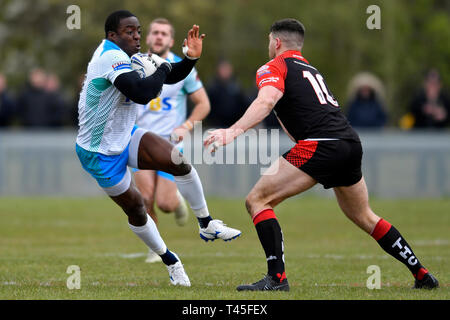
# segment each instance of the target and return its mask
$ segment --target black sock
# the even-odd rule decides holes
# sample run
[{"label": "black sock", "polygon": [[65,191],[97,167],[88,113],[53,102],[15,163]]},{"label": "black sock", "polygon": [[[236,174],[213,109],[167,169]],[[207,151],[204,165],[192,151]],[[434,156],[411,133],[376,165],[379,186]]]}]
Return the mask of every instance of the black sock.
[{"label": "black sock", "polygon": [[197,218],[198,221],[201,228],[206,228],[211,220],[212,220],[211,216],[206,216],[208,217],[201,218]]},{"label": "black sock", "polygon": [[411,272],[413,276],[421,280],[428,271],[423,267],[418,259],[413,252],[411,247],[402,236],[397,229],[388,222],[382,219],[379,220],[371,235],[385,251],[405,265]]},{"label": "black sock", "polygon": [[268,274],[276,281],[280,282],[286,279],[283,246],[283,236],[281,228],[272,209],[266,209],[258,214],[253,221],[260,241],[266,256],[268,268]]}]

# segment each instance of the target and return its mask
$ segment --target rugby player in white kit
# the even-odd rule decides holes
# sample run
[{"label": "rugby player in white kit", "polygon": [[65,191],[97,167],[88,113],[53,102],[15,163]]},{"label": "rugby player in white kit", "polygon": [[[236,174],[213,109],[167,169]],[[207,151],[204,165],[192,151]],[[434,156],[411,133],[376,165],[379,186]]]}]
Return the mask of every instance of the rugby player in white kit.
[{"label": "rugby player in white kit", "polygon": [[80,96],[78,108],[79,114],[79,129],[76,141],[76,152],[83,167],[97,182],[111,199],[119,205],[128,217],[129,227],[145,244],[159,255],[167,267],[171,283],[175,285],[190,286],[190,281],[178,256],[167,248],[153,220],[148,217],[142,196],[133,182],[128,167],[149,170],[160,170],[172,174],[182,195],[189,203],[194,213],[204,224],[199,226],[201,238],[208,237],[212,240],[218,238],[227,240],[240,236],[240,231],[226,226],[219,220],[212,220],[209,214],[200,179],[194,167],[189,165],[180,152],[177,164],[172,161],[174,145],[157,135],[135,125],[138,105],[147,103],[159,94],[164,83],[175,83],[185,78],[191,71],[201,54],[204,35],[199,35],[199,28],[196,24],[189,30],[184,44],[187,48],[184,60],[173,64],[161,59],[154,60],[157,67],[155,72],[149,76],[143,77],[131,68],[131,57],[140,51],[140,24],[136,16],[128,11],[120,10],[109,15],[105,23],[105,38],[95,51],[88,65],[86,77]]}]

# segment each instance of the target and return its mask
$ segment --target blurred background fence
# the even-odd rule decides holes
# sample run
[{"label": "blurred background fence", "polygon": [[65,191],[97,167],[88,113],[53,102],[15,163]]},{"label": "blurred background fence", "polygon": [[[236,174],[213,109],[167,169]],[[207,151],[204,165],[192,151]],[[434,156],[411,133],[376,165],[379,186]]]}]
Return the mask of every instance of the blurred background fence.
[{"label": "blurred background fence", "polygon": [[[419,132],[409,133],[394,131],[381,132],[362,132],[361,136],[364,149],[363,170],[371,195],[382,198],[406,198],[450,196],[450,133],[434,132]],[[104,195],[102,191],[88,174],[82,170],[74,149],[76,133],[72,131],[63,131],[7,132],[0,132],[0,196],[46,195],[71,196],[95,196]],[[206,195],[222,197],[244,197],[260,176],[260,165],[216,164],[199,164],[195,165],[203,182]],[[269,150],[282,154],[294,144],[284,135],[280,135],[280,150]],[[321,196],[332,196],[332,191],[326,191],[319,185],[308,192]],[[235,150],[248,155],[258,153],[257,146],[247,144],[243,150]],[[193,155],[200,150],[190,150]],[[197,144],[191,148],[202,148]]]},{"label": "blurred background fence", "polygon": [[[361,132],[364,149],[363,169],[371,194],[380,197],[438,197],[450,195],[450,99],[448,93],[450,82],[450,0],[301,0],[189,0],[98,0],[0,0],[0,195],[35,195],[90,196],[103,194],[94,181],[81,168],[74,150],[77,122],[77,100],[88,63],[95,49],[104,37],[104,21],[111,12],[124,8],[136,14],[142,26],[141,50],[147,50],[145,40],[149,22],[156,17],[167,17],[176,29],[174,52],[179,54],[187,30],[195,23],[207,35],[201,60],[196,66],[211,101],[211,112],[204,122],[206,127],[227,127],[241,116],[257,93],[254,81],[257,68],[267,62],[268,35],[271,24],[278,19],[289,17],[299,19],[306,27],[305,42],[302,52],[309,62],[320,70],[351,124]],[[206,194],[216,196],[243,197],[258,179],[261,169],[256,165],[196,165],[204,183]],[[72,5],[79,6],[80,28],[68,29],[67,22],[73,12],[66,11]],[[367,9],[373,5],[379,6],[379,29],[371,29],[366,25],[371,14]],[[263,128],[280,128],[273,115],[264,120]],[[282,134],[279,153],[286,151],[293,144]],[[333,193],[316,186],[311,192],[327,196]],[[256,150],[239,150],[248,153]]]}]

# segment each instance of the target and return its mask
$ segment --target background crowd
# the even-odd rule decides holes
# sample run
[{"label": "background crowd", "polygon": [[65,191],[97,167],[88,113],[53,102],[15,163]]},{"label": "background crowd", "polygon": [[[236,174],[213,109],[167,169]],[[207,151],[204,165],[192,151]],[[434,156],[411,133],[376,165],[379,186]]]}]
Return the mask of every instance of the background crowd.
[{"label": "background crowd", "polygon": [[[389,127],[398,127],[404,129],[440,129],[450,127],[450,99],[443,86],[439,72],[435,69],[430,69],[418,83],[422,84],[409,96],[404,98],[408,100],[408,108],[401,118],[396,122],[391,119],[386,104],[385,87],[382,81],[372,73],[362,72],[355,75],[348,85],[347,97],[341,106],[351,125],[357,129],[379,129]],[[62,89],[59,76],[40,68],[34,68],[29,72],[28,79],[18,91],[10,90],[6,76],[0,73],[0,128],[61,128],[76,127],[78,122],[78,96],[72,97]],[[241,117],[255,97],[257,93],[255,86],[246,91],[241,85],[230,61],[222,59],[217,65],[215,74],[208,82],[204,82],[211,104],[211,112],[203,124],[209,127],[227,127],[231,125]],[[273,113],[263,121],[266,128],[275,128],[279,126],[278,121]],[[80,76],[77,92],[81,90],[83,76]]]},{"label": "background crowd", "polygon": [[[104,35],[104,18],[111,12],[118,9],[126,9],[137,14],[145,36],[147,23],[156,17],[166,17],[173,23],[176,30],[174,52],[180,54],[177,44],[181,44],[187,30],[196,22],[207,35],[204,45],[204,52],[197,68],[211,102],[211,112],[204,124],[211,127],[228,126],[242,115],[256,95],[255,74],[257,68],[267,62],[267,36],[270,25],[277,19],[288,17],[299,19],[307,27],[303,54],[310,63],[319,69],[350,122],[356,128],[444,129],[450,127],[450,106],[447,92],[450,84],[450,1],[442,0],[416,1],[345,0],[341,1],[325,0],[304,1],[290,0],[275,2],[269,0],[225,1],[135,0],[131,1],[113,0],[92,2],[87,0],[36,0],[31,7],[29,0],[3,0],[0,4],[0,128],[77,128],[77,102],[86,66],[94,50]],[[371,30],[365,25],[369,15],[366,11],[372,4],[380,7],[380,29]],[[80,7],[80,29],[69,29],[66,24],[69,15],[66,10],[71,4]],[[277,120],[272,113],[263,124],[268,127],[279,127]]]}]

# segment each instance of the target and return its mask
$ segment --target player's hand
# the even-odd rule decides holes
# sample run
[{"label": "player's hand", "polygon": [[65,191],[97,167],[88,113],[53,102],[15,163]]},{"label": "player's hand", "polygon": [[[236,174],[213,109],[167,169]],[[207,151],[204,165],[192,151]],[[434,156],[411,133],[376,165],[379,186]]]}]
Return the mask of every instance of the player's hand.
[{"label": "player's hand", "polygon": [[196,59],[200,58],[202,51],[202,42],[205,36],[205,34],[203,34],[199,35],[199,26],[197,25],[193,25],[193,26],[188,32],[187,38],[184,40],[183,45],[183,52],[186,57],[190,59]]},{"label": "player's hand", "polygon": [[182,126],[178,126],[180,127],[175,128],[171,134],[170,137],[170,141],[175,144],[181,142],[184,138],[189,132],[190,130]]},{"label": "player's hand", "polygon": [[209,131],[207,136],[203,143],[205,147],[212,146],[211,151],[209,152],[214,153],[219,147],[224,146],[230,143],[238,136],[243,133],[243,130],[235,129],[227,128],[229,129],[220,129]]}]

